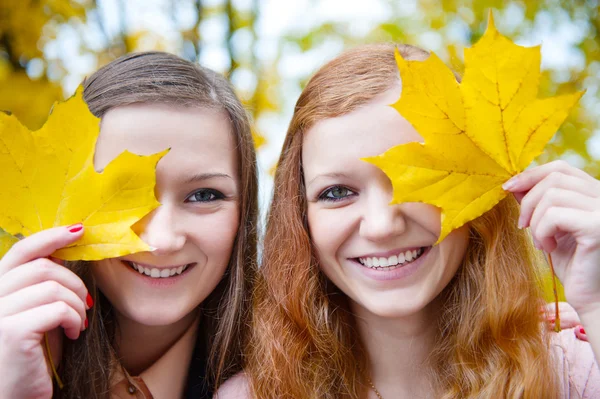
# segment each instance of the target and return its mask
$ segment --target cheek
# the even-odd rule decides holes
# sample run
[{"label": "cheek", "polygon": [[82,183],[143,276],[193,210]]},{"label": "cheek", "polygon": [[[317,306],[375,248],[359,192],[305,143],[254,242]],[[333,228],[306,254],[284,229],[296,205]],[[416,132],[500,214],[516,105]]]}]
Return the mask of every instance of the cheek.
[{"label": "cheek", "polygon": [[410,215],[410,217],[427,231],[438,237],[441,231],[441,210],[433,205],[421,203],[404,203],[400,205],[402,212],[406,215]]},{"label": "cheek", "polygon": [[315,206],[309,204],[307,211],[307,218],[311,239],[320,258],[328,258],[330,250],[335,233],[329,234],[325,234],[329,224],[327,217],[327,213]]},{"label": "cheek", "polygon": [[115,263],[121,261],[114,259],[104,259],[106,260],[95,261],[90,265],[91,273],[98,287],[102,292],[106,293],[106,289],[111,292],[111,287],[120,285],[114,283],[121,280],[121,273],[126,272],[123,266]]},{"label": "cheek", "polygon": [[326,209],[309,205],[307,214],[308,216],[308,223],[312,242],[313,242],[321,260],[325,261],[336,256],[343,247],[352,233],[352,218],[348,211],[352,207],[348,207],[333,209]]},{"label": "cheek", "polygon": [[448,266],[448,270],[446,272],[451,278],[455,275],[463,261],[466,253],[469,241],[469,226],[462,226],[448,235],[440,245],[440,249],[445,253],[444,257]]},{"label": "cheek", "polygon": [[211,215],[204,215],[198,218],[188,218],[190,236],[188,238],[206,254],[214,260],[230,259],[233,246],[239,226],[239,210],[237,208],[224,210]]},{"label": "cheek", "polygon": [[331,223],[336,223],[329,216],[330,210],[317,209],[309,205],[307,212],[307,216],[311,240],[314,246],[314,250],[318,257],[318,269],[330,280],[336,284],[340,283],[337,278],[340,269],[335,267],[337,263],[335,257],[339,247],[340,240],[337,236],[337,232],[335,228]]}]

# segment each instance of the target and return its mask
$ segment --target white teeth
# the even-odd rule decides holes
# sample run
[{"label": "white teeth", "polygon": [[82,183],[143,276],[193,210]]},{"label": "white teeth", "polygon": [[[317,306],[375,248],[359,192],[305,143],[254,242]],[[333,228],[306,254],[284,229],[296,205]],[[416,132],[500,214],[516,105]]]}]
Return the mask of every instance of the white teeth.
[{"label": "white teeth", "polygon": [[153,278],[167,278],[175,276],[180,274],[187,269],[189,265],[182,266],[175,268],[168,269],[168,268],[161,269],[157,268],[152,268],[144,267],[133,262],[127,262],[132,266],[134,270],[138,271],[140,274],[144,274]]},{"label": "white teeth", "polygon": [[383,257],[371,257],[359,258],[359,262],[364,265],[370,268],[389,268],[408,263],[416,259],[423,253],[423,249],[419,248],[414,250],[406,251],[397,255],[393,255],[387,258]]}]

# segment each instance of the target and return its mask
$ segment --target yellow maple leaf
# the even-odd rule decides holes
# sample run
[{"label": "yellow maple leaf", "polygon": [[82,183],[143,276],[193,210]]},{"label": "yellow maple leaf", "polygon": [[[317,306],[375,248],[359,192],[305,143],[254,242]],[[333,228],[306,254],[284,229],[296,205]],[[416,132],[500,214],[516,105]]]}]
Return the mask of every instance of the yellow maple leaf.
[{"label": "yellow maple leaf", "polygon": [[0,229],[0,258],[9,250],[11,246],[19,240],[15,237]]},{"label": "yellow maple leaf", "polygon": [[[4,182],[0,191],[0,227],[13,236],[18,234],[25,236],[52,227],[83,222],[85,229],[83,237],[73,245],[55,252],[53,256],[66,260],[96,260],[149,250],[148,246],[131,230],[131,226],[156,207],[160,205],[154,195],[156,164],[166,152],[147,156],[138,156],[125,151],[116,158],[100,173],[95,171],[93,161],[96,140],[99,133],[99,119],[92,115],[82,97],[81,86],[75,95],[63,103],[56,103],[44,127],[32,133],[18,121],[16,117],[0,113],[0,168]],[[10,236],[5,235],[0,238],[6,248]]]},{"label": "yellow maple leaf", "polygon": [[543,149],[583,93],[581,92],[544,99],[537,99],[540,73],[540,46],[527,48],[516,45],[497,31],[490,12],[487,30],[482,38],[471,48],[465,50],[465,74],[460,85],[451,71],[433,52],[426,61],[405,61],[397,51],[396,58],[402,82],[401,98],[392,106],[410,122],[424,139],[424,143],[413,142],[394,147],[382,154],[364,159],[383,170],[392,182],[394,191],[392,203],[413,202],[424,202],[441,208],[442,225],[438,243],[452,231],[488,211],[508,194],[500,187],[508,179],[524,170]]}]

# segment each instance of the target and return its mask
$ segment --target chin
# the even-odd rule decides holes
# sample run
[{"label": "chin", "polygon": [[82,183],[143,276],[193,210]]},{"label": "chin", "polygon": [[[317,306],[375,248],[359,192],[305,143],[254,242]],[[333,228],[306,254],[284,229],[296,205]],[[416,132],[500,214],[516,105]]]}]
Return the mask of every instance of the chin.
[{"label": "chin", "polygon": [[160,326],[162,327],[172,325],[181,320],[185,315],[178,318],[168,314],[158,314],[154,314],[134,315],[131,318],[137,323],[146,326],[151,326],[156,327]]},{"label": "chin", "polygon": [[397,303],[395,304],[379,304],[369,305],[366,309],[371,313],[379,317],[393,319],[409,317],[414,315],[422,311],[426,306],[406,306],[406,304],[402,305]]},{"label": "chin", "polygon": [[161,301],[154,303],[154,301],[150,301],[140,307],[140,304],[134,303],[124,309],[117,309],[122,316],[136,323],[147,326],[166,326],[174,324],[181,320],[192,312],[197,307],[182,305],[178,306]]},{"label": "chin", "polygon": [[432,309],[431,304],[436,301],[434,297],[430,298],[426,297],[399,295],[384,295],[379,298],[365,298],[357,302],[360,306],[368,312],[378,317],[384,318],[395,319],[409,317],[419,314]]}]

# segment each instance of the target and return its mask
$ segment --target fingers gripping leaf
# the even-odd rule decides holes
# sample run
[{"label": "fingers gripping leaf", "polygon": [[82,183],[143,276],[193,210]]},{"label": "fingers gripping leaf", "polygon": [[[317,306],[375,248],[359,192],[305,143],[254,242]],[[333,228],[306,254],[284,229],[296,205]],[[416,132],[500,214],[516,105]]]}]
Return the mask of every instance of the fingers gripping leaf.
[{"label": "fingers gripping leaf", "polygon": [[[93,159],[96,140],[99,133],[99,119],[92,115],[82,98],[82,88],[72,98],[55,106],[45,125],[38,131],[30,132],[13,116],[0,114],[0,167],[2,171],[3,183],[0,193],[0,227],[10,234],[26,236],[47,228],[83,222],[85,227],[84,237],[72,246],[59,250],[53,256],[67,260],[98,260],[150,249],[129,227],[159,205],[154,195],[156,165],[165,152],[149,156],[139,156],[126,152],[122,153],[99,174],[94,170]],[[4,234],[0,239],[8,245],[10,236]]]},{"label": "fingers gripping leaf", "polygon": [[512,176],[524,170],[543,149],[583,93],[581,92],[545,99],[537,99],[540,73],[540,47],[528,48],[518,46],[499,34],[490,15],[488,27],[482,39],[470,49],[465,50],[465,75],[460,85],[450,69],[433,53],[426,61],[405,61],[397,51],[396,58],[402,82],[402,95],[393,107],[414,126],[424,139],[424,143],[410,143],[397,146],[378,156],[364,159],[383,170],[391,180],[394,188],[393,203],[412,202],[423,202],[442,208],[442,227],[438,242],[453,230],[478,217],[496,205],[506,194],[501,185]]}]

